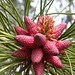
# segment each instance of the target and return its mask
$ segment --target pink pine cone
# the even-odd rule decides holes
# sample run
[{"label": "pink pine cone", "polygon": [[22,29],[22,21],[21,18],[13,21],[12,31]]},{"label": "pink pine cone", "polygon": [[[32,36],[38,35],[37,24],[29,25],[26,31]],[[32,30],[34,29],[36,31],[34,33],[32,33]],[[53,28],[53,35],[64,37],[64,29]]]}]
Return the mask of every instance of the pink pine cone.
[{"label": "pink pine cone", "polygon": [[72,43],[69,41],[53,41],[53,45],[54,43],[59,50],[63,50],[69,47]]},{"label": "pink pine cone", "polygon": [[19,26],[15,26],[15,28],[17,35],[29,35],[27,31],[26,31],[20,27]]},{"label": "pink pine cone", "polygon": [[43,47],[43,51],[48,54],[53,55],[58,55],[59,54],[59,50],[57,48],[52,42],[48,41],[47,41],[45,45]]},{"label": "pink pine cone", "polygon": [[34,38],[31,36],[20,35],[16,35],[18,36],[15,36],[15,40],[22,45],[28,48],[34,48],[35,46],[34,42]]},{"label": "pink pine cone", "polygon": [[53,32],[52,30],[52,34],[54,34],[53,38],[56,39],[59,37],[65,28],[67,24],[66,23],[62,23],[54,27]]},{"label": "pink pine cone", "polygon": [[26,31],[20,27],[19,26],[15,26],[15,30],[17,34],[14,39],[20,44],[24,46],[23,48],[19,49],[18,50],[13,52],[12,54],[14,57],[21,58],[31,57],[32,62],[34,71],[35,73],[35,75],[43,75],[44,69],[44,61],[46,61],[54,66],[59,67],[57,68],[62,68],[62,64],[61,61],[57,55],[61,55],[59,54],[65,55],[64,49],[68,48],[72,43],[68,41],[53,41],[59,37],[65,28],[67,24],[66,23],[62,23],[54,27],[54,23],[56,21],[54,21],[52,16],[51,18],[48,14],[47,16],[43,15],[45,16],[40,16],[37,22],[37,24],[34,23],[29,17],[25,16],[24,19],[25,24],[27,29],[27,31]]},{"label": "pink pine cone", "polygon": [[53,65],[54,66],[61,68],[62,68],[62,64],[60,59],[56,56],[46,55],[44,55],[44,60]]},{"label": "pink pine cone", "polygon": [[30,19],[29,17],[25,16],[24,19],[25,24],[28,32],[31,36],[31,34],[36,34],[37,32],[37,27],[35,23],[31,20]]},{"label": "pink pine cone", "polygon": [[43,60],[38,63],[37,64],[33,64],[33,68],[35,73],[35,75],[43,75],[44,69],[44,61]]},{"label": "pink pine cone", "polygon": [[41,61],[43,57],[43,52],[41,48],[36,48],[32,50],[31,58],[33,63],[37,63]]},{"label": "pink pine cone", "polygon": [[32,56],[31,55],[31,50],[25,47],[21,48],[23,49],[18,49],[18,50],[13,52],[12,55],[13,56],[19,58],[24,58]]},{"label": "pink pine cone", "polygon": [[46,42],[46,38],[43,34],[39,33],[37,33],[34,37],[34,42],[36,45],[41,46],[45,44]]}]

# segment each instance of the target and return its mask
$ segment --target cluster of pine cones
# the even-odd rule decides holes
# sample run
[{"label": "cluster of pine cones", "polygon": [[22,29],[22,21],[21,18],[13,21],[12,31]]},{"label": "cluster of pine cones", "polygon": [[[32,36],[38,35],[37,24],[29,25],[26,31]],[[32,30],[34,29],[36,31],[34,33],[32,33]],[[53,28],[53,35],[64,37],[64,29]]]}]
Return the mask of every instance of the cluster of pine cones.
[{"label": "cluster of pine cones", "polygon": [[25,16],[24,19],[25,24],[27,29],[27,31],[26,31],[20,27],[19,26],[15,26],[15,30],[17,34],[14,39],[20,44],[23,45],[23,48],[19,49],[18,50],[13,52],[12,54],[14,57],[21,58],[25,58],[30,57],[33,64],[33,68],[35,73],[35,75],[43,75],[44,67],[44,61],[45,61],[53,65],[54,66],[61,68],[62,68],[62,64],[60,59],[59,59],[58,55],[63,54],[61,55],[65,55],[64,49],[68,48],[71,44],[71,42],[67,41],[56,40],[61,34],[65,28],[66,27],[66,23],[62,23],[56,26],[54,26],[54,22],[56,22],[52,19],[54,18],[47,15],[48,16],[43,15],[45,16],[40,16],[38,19],[37,24],[35,23],[31,20],[30,19],[29,17]]}]

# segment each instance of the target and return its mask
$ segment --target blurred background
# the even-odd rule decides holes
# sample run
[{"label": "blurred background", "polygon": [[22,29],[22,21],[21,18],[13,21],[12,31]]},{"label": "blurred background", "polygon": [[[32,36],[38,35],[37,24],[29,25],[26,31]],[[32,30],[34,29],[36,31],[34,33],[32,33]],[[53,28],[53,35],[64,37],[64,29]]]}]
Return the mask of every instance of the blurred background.
[{"label": "blurred background", "polygon": [[[48,9],[47,11],[48,7],[46,7],[46,11],[44,11],[44,13],[48,13],[46,14],[57,12],[70,13],[74,13],[75,11],[75,0],[54,0],[52,5],[51,6],[49,10]],[[66,28],[66,30],[75,19],[75,15],[71,15],[59,14],[59,17],[57,14],[53,15],[55,14],[51,15],[54,16],[54,20],[56,21],[55,24],[56,25],[62,22],[66,22],[68,24]],[[30,0],[30,5],[29,10],[30,8],[29,13],[28,17],[29,16],[31,18],[38,14],[40,11],[40,2],[41,0]],[[24,8],[27,6],[25,6],[27,2],[24,2],[27,0],[12,0],[12,1],[21,15],[22,18],[23,16],[23,19],[26,13],[24,13]],[[44,0],[41,1],[43,1],[42,7],[44,4]],[[47,0],[47,4],[49,1],[50,0]],[[36,20],[35,21],[36,23]]]}]

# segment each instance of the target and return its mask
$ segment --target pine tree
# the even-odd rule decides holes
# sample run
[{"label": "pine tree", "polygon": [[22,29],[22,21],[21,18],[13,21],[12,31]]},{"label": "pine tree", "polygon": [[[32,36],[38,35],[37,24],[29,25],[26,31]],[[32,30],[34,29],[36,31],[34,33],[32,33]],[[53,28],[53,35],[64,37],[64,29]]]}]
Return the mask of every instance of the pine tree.
[{"label": "pine tree", "polygon": [[[23,46],[18,43],[18,42],[13,38],[17,35],[14,27],[17,26],[18,26],[22,28],[27,31],[25,26],[24,19],[22,19],[21,15],[20,15],[15,6],[12,2],[11,0],[0,0],[0,74],[3,75],[30,75],[29,73],[31,70],[32,75],[35,75],[34,72],[32,65],[32,62],[30,57],[26,58],[19,58],[12,56],[12,53],[17,50],[23,47]],[[62,55],[58,56],[60,59],[63,65],[63,67],[62,68],[58,68],[46,62],[43,63],[45,63],[44,66],[44,74],[49,75],[47,74],[56,75],[71,75],[75,74],[75,20],[66,31],[65,29],[65,33],[64,31],[62,35],[57,38],[57,40],[61,40],[64,41],[62,40],[71,41],[72,43],[72,45],[66,49],[65,50],[65,54],[67,55]],[[62,14],[69,15],[67,14],[74,15],[75,15],[75,13],[61,13],[63,12],[52,13],[48,14],[48,10],[49,10],[54,1],[55,0],[49,0],[47,4],[47,0],[40,0],[40,10],[39,14],[34,14],[32,19],[33,21],[40,16],[46,15],[57,14],[57,15]],[[25,1],[24,4],[24,16],[29,16],[30,5],[31,1],[29,0],[23,0]],[[33,13],[36,13],[34,12],[38,10],[34,10]],[[44,2],[44,6],[43,4]],[[65,8],[66,10],[66,7]]]}]

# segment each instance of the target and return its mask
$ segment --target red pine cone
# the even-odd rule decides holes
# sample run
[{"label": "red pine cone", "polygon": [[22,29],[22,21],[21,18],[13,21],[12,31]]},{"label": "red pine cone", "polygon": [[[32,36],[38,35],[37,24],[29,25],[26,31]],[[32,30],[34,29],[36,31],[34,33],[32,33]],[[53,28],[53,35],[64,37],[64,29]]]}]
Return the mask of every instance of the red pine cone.
[{"label": "red pine cone", "polygon": [[19,26],[15,26],[15,28],[17,35],[29,35],[27,31],[26,31],[20,27]]},{"label": "red pine cone", "polygon": [[31,56],[32,61],[33,63],[37,63],[41,61],[43,57],[43,52],[41,48],[37,48],[33,49]]},{"label": "red pine cone", "polygon": [[69,41],[53,41],[53,45],[54,43],[59,50],[63,50],[69,47],[72,43]]},{"label": "red pine cone", "polygon": [[22,45],[28,48],[34,48],[35,46],[34,42],[34,38],[31,36],[20,35],[16,35],[18,36],[15,36],[15,40]]},{"label": "red pine cone", "polygon": [[52,16],[51,18],[48,14],[47,16],[43,15],[45,16],[40,16],[37,22],[37,24],[35,24],[32,20],[31,21],[29,17],[25,16],[24,19],[25,24],[27,29],[27,31],[26,31],[20,27],[19,26],[15,26],[16,33],[18,34],[14,39],[20,44],[24,46],[22,49],[18,49],[18,50],[13,52],[12,54],[14,57],[21,58],[31,57],[32,63],[33,63],[33,67],[35,74],[36,75],[43,75],[44,67],[44,60],[53,65],[54,66],[61,68],[62,68],[62,64],[60,60],[60,59],[56,56],[61,54],[63,55],[65,54],[64,49],[68,48],[71,44],[71,42],[67,41],[52,41],[58,38],[61,34],[65,28],[66,27],[66,23],[62,23],[54,27],[54,23],[56,21],[54,21]]},{"label": "red pine cone", "polygon": [[46,42],[46,38],[43,34],[39,33],[37,33],[34,37],[34,42],[36,45],[41,46],[45,44]]},{"label": "red pine cone", "polygon": [[48,41],[47,41],[45,45],[43,47],[43,51],[48,54],[53,55],[58,55],[59,54],[59,50],[57,48],[52,42]]},{"label": "red pine cone", "polygon": [[38,63],[37,64],[33,64],[33,68],[35,73],[35,75],[43,75],[44,69],[44,61],[43,60]]},{"label": "red pine cone", "polygon": [[35,23],[31,20],[30,19],[29,17],[25,16],[24,19],[25,24],[28,32],[31,36],[31,34],[36,34],[37,32],[37,27]]},{"label": "red pine cone", "polygon": [[18,49],[18,50],[13,52],[12,55],[13,56],[19,58],[24,58],[32,56],[31,55],[31,50],[25,47],[21,48],[23,49]]},{"label": "red pine cone", "polygon": [[44,60],[53,65],[54,66],[61,68],[62,68],[62,64],[60,59],[56,56],[46,55],[44,55]]},{"label": "red pine cone", "polygon": [[52,32],[52,34],[54,34],[53,38],[56,39],[58,38],[65,28],[67,24],[66,23],[62,23],[58,25],[54,27],[54,28]]}]

